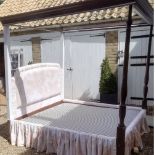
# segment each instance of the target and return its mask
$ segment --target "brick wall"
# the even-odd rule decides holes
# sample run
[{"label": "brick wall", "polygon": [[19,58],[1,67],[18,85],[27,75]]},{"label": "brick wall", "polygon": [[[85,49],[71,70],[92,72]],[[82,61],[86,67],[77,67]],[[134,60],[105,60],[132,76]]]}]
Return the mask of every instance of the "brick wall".
[{"label": "brick wall", "polygon": [[33,63],[40,63],[41,61],[41,44],[40,37],[35,37],[37,38],[32,38],[32,49]]},{"label": "brick wall", "polygon": [[117,69],[117,60],[118,44],[118,31],[109,31],[111,32],[106,32],[106,56],[108,57],[110,65],[111,68],[113,73],[116,73]]}]

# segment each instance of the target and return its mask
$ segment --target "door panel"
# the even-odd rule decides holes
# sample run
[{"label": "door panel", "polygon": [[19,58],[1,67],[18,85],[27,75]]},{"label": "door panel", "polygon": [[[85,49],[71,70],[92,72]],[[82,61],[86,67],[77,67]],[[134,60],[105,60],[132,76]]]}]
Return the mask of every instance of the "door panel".
[{"label": "door panel", "polygon": [[[88,31],[83,33],[82,32],[76,33],[78,32],[65,35],[65,60],[64,81],[65,79],[64,86],[64,92],[65,98],[75,99],[90,100],[99,99],[99,90],[100,70],[100,66],[105,56],[105,40],[104,36],[97,36],[97,34],[103,34],[103,32],[97,32],[99,31],[93,32],[94,31],[88,32]],[[62,47],[60,43],[60,38],[58,37],[54,37],[49,40],[42,41],[41,44],[41,52],[42,62],[51,62],[60,63],[62,66]]]},{"label": "door panel", "polygon": [[42,62],[44,62],[49,63],[47,62],[54,63],[59,63],[62,67],[62,48],[60,44],[60,39],[59,37],[55,37],[57,38],[53,38],[48,40],[43,40],[41,43],[41,58]]},{"label": "door panel", "polygon": [[[129,62],[128,79],[128,94],[126,102],[128,104],[141,105],[142,103],[142,99],[132,99],[135,98],[143,98],[144,77],[145,75],[146,65],[142,65],[145,64],[146,64],[146,58],[133,58],[136,56],[147,56],[148,48],[148,42],[149,38],[147,37],[139,37],[135,38],[132,36],[138,36],[147,35],[149,34],[149,30],[144,30],[146,31],[136,31],[131,33],[131,37]],[[119,95],[118,99],[120,102],[120,97],[122,78],[122,72],[123,66],[120,66],[120,64],[123,64],[124,58],[122,57],[123,58],[119,58],[118,65],[119,63],[118,72],[118,93],[119,91],[118,97]],[[153,83],[154,85],[153,76],[153,67],[151,64],[150,69],[150,73],[149,71],[150,77],[148,86],[149,88],[147,97],[149,98],[153,98],[154,94]],[[120,45],[119,50],[123,50],[124,52],[124,48],[125,42],[124,43],[125,37],[125,32],[121,32],[119,38],[120,36]],[[151,105],[153,104],[153,101],[148,100],[148,104]],[[153,45],[152,48],[151,55],[153,55]],[[153,59],[151,59],[151,62],[153,62]],[[141,67],[140,65],[138,66],[137,64],[141,64]]]},{"label": "door panel", "polygon": [[72,84],[73,86],[72,77],[72,72],[67,69],[71,67],[71,41],[70,37],[66,37],[68,38],[65,38],[65,60],[64,64],[65,62],[64,75],[65,73],[64,79],[65,83],[64,81],[64,91],[65,89],[64,94],[65,98],[72,99],[73,99],[73,88]]},{"label": "door panel", "polygon": [[[69,67],[74,70],[68,70],[66,71],[72,80],[71,79],[72,85],[70,85],[70,86],[72,90],[72,96],[69,96],[74,99],[87,100],[97,100],[100,98],[99,91],[100,70],[100,68],[102,61],[105,57],[105,38],[102,36],[82,35],[78,36],[74,36],[70,37],[70,45],[68,48],[70,51],[70,55],[71,59],[67,62],[70,62],[70,66],[66,65],[67,69]],[[67,76],[67,74],[64,75]]]}]

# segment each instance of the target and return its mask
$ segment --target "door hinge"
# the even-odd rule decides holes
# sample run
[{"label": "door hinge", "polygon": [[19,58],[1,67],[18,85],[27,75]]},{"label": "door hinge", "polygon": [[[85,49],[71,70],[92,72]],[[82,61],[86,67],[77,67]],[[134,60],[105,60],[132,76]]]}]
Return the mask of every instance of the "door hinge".
[{"label": "door hinge", "polygon": [[103,34],[91,35],[89,36],[92,37],[98,37],[102,36],[105,37],[105,33]]}]

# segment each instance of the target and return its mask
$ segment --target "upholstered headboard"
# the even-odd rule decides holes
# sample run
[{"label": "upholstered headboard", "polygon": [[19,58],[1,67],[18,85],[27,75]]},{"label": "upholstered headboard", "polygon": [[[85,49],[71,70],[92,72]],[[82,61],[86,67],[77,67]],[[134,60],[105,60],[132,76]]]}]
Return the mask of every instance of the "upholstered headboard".
[{"label": "upholstered headboard", "polygon": [[32,112],[49,105],[62,100],[62,93],[61,95],[62,89],[62,69],[61,69],[59,64],[47,63],[42,63],[38,64],[35,64],[26,66],[19,68],[18,69],[15,73],[13,80],[12,78],[13,98],[14,118],[20,117],[24,115]]}]

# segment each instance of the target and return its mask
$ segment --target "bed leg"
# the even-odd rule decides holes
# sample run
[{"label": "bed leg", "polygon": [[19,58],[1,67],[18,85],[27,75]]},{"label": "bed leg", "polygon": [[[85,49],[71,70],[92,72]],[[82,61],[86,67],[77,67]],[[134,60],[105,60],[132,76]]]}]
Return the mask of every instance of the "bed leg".
[{"label": "bed leg", "polygon": [[125,149],[125,145],[124,141],[125,137],[125,125],[124,127],[120,125],[117,127],[117,137],[116,141],[117,151],[117,155],[124,155]]}]

